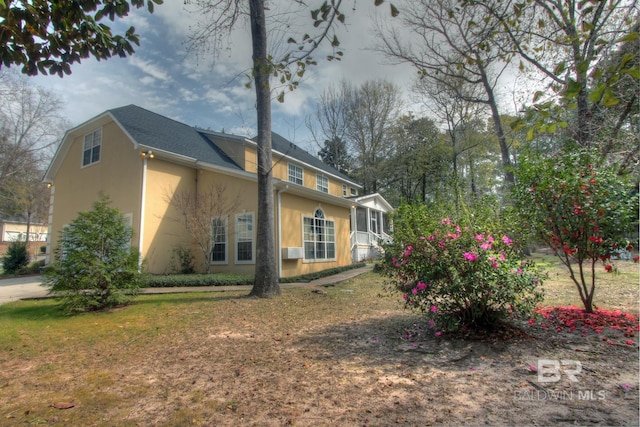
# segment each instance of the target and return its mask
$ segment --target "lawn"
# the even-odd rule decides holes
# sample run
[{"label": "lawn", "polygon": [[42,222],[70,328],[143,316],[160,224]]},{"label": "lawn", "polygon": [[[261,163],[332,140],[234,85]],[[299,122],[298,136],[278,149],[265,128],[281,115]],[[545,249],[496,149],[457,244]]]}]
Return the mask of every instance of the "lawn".
[{"label": "lawn", "polygon": [[[398,295],[388,295],[383,288],[384,278],[372,272],[333,287],[284,289],[281,298],[251,299],[238,292],[147,295],[137,297],[131,306],[109,312],[67,317],[60,314],[53,300],[24,301],[0,305],[0,425],[77,425],[120,426],[245,425],[268,426],[295,425],[470,425],[575,424],[638,425],[638,338],[630,346],[616,329],[585,335],[551,331],[528,321],[520,323],[518,333],[473,339],[443,335],[438,337],[425,329],[420,317],[402,309]],[[638,264],[620,262],[617,274],[602,273],[596,297],[596,304],[604,308],[638,312]],[[548,262],[551,278],[545,285],[548,305],[579,304],[573,288],[550,258],[540,257],[539,262]],[[580,361],[581,369],[576,383],[563,376],[559,382],[541,382],[533,368],[540,359]]]}]

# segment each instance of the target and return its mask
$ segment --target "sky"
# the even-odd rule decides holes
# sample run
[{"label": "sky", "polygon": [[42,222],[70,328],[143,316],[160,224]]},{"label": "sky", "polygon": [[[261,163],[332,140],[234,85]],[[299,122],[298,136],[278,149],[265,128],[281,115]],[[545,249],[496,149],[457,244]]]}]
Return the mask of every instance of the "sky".
[{"label": "sky", "polygon": [[[63,99],[67,119],[76,126],[109,109],[133,104],[193,126],[245,136],[255,136],[256,130],[255,92],[245,86],[249,81],[247,74],[251,61],[251,42],[249,24],[243,21],[237,24],[233,33],[221,39],[215,54],[201,49],[190,49],[189,38],[200,23],[201,14],[193,12],[193,5],[185,5],[188,1],[166,0],[151,14],[144,10],[135,10],[123,21],[110,24],[120,34],[132,24],[140,37],[140,44],[132,56],[125,58],[114,57],[103,61],[88,59],[72,66],[72,74],[62,77],[41,75],[33,78],[34,83],[54,92]],[[318,148],[305,124],[307,117],[315,111],[316,103],[323,91],[344,79],[357,86],[368,80],[384,79],[394,83],[406,94],[416,74],[415,70],[407,65],[390,65],[381,54],[372,50],[375,40],[372,24],[377,19],[391,19],[388,7],[374,7],[372,0],[362,0],[345,6],[347,17],[346,25],[338,28],[338,36],[345,54],[342,61],[326,62],[318,54],[319,65],[308,69],[304,80],[295,91],[287,93],[284,103],[272,102],[272,130],[309,151],[316,152]],[[302,15],[279,14],[279,21],[271,26],[269,33],[272,42],[290,33],[299,35],[314,29],[307,9]],[[267,12],[276,15],[276,9]]]}]

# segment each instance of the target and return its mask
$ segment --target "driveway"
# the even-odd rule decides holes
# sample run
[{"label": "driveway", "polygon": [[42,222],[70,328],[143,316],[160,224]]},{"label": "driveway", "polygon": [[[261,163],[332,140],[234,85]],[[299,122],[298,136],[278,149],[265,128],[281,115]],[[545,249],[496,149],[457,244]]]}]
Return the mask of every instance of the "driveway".
[{"label": "driveway", "polygon": [[0,280],[0,304],[21,299],[30,298],[36,298],[45,297],[47,294],[47,289],[41,286],[42,280],[42,276],[29,276],[27,277],[23,277],[8,279],[4,279]]}]

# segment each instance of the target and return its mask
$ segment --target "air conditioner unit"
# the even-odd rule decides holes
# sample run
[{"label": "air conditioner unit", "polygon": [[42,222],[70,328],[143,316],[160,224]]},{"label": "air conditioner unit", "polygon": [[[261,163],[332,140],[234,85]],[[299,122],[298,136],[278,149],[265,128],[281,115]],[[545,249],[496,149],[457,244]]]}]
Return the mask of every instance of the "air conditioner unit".
[{"label": "air conditioner unit", "polygon": [[289,247],[287,248],[282,248],[282,259],[285,260],[289,260],[302,259],[303,257],[303,248],[301,247]]}]

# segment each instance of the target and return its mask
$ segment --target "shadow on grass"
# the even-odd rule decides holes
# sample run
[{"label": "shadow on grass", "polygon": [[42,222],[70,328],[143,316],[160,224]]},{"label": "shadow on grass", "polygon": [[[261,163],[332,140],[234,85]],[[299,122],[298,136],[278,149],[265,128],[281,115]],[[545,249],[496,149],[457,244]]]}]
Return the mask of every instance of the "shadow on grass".
[{"label": "shadow on grass", "polygon": [[69,316],[64,313],[58,303],[55,299],[36,299],[30,300],[11,302],[0,305],[0,320],[5,319],[9,320],[14,319],[18,319],[43,322],[47,320],[68,318]]},{"label": "shadow on grass", "polygon": [[425,320],[419,316],[408,314],[368,320],[361,322],[335,324],[308,334],[293,343],[321,361],[336,360],[349,361],[357,358],[359,366],[376,367],[398,364],[412,365],[430,360],[436,363],[451,363],[451,369],[459,370],[458,361],[464,365],[487,354],[498,354],[508,349],[512,344],[516,345],[520,338],[504,340],[497,339],[479,340],[466,339],[455,335],[436,336],[436,331],[428,327]]},{"label": "shadow on grass", "polygon": [[11,302],[0,305],[0,320],[7,320],[16,319],[38,322],[45,322],[49,320],[56,320],[96,314],[108,314],[112,310],[125,310],[139,306],[161,306],[169,304],[193,304],[205,302],[218,302],[247,299],[247,295],[241,295],[225,293],[172,293],[170,294],[142,294],[135,297],[127,304],[116,308],[112,308],[75,314],[68,314],[63,311],[59,298],[50,298],[28,299]]},{"label": "shadow on grass", "polygon": [[184,304],[206,302],[212,302],[249,299],[249,297],[245,294],[233,294],[217,292],[213,293],[183,293],[157,294],[142,294],[137,296],[129,305],[152,305],[175,304]]}]

